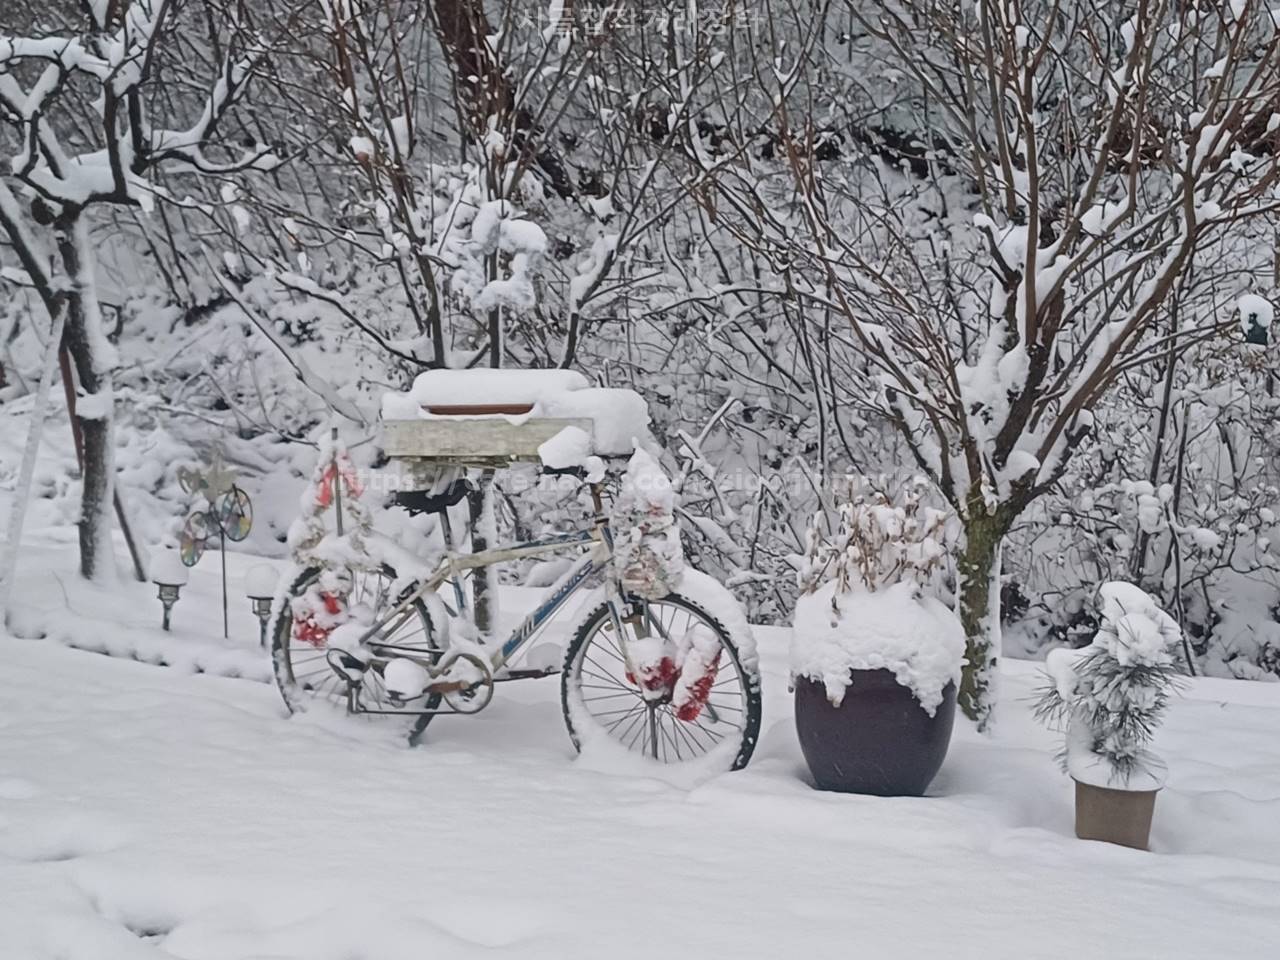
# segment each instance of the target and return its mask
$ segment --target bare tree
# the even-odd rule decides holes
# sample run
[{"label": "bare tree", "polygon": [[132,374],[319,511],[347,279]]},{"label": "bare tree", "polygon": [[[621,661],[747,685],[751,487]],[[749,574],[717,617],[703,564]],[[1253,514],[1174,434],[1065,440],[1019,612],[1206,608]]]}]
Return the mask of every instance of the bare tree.
[{"label": "bare tree", "polygon": [[[1172,328],[1163,313],[1172,294],[1206,248],[1237,240],[1243,257],[1254,225],[1280,210],[1280,134],[1275,119],[1280,101],[1280,38],[1263,3],[1192,4],[1147,0],[1131,5],[1020,0],[849,2],[841,5],[855,33],[827,29],[834,5],[822,2],[784,30],[760,74],[790,173],[791,196],[766,193],[755,161],[744,154],[702,163],[702,179],[722,195],[743,241],[769,256],[788,296],[841,317],[851,334],[850,348],[870,363],[876,404],[896,427],[918,467],[930,475],[963,522],[966,542],[959,556],[960,609],[969,642],[959,701],[968,716],[986,725],[997,637],[1000,543],[1024,509],[1060,479],[1074,450],[1091,434],[1093,408],[1119,377],[1185,343],[1217,334],[1235,322],[1221,295],[1184,310]],[[830,46],[836,33],[861,51],[854,64],[868,76],[898,76],[929,145],[918,155],[923,174],[873,154],[862,164],[824,165],[820,159],[821,78],[835,69]]]},{"label": "bare tree", "polygon": [[[431,365],[575,365],[584,335],[598,319],[616,318],[651,294],[650,284],[672,285],[663,263],[667,241],[660,233],[686,202],[678,181],[687,167],[678,151],[698,92],[715,71],[705,35],[683,50],[617,19],[618,10],[597,8],[597,17],[566,3],[553,20],[548,10],[511,0],[485,6],[464,2],[433,5],[425,18],[416,0],[330,0],[318,34],[299,41],[279,66],[288,75],[277,90],[309,132],[307,152],[281,173],[284,179],[302,178],[307,189],[259,183],[236,199],[257,216],[252,232],[238,228],[231,210],[217,211],[221,227],[251,274],[268,274],[291,295],[321,300],[339,311],[375,345],[399,374]],[[476,225],[490,226],[495,214],[500,222],[525,221],[541,230],[547,242],[531,265],[497,233],[473,234]],[[394,301],[367,297],[374,276],[382,292],[396,286]],[[489,294],[520,287],[515,300]]]},{"label": "bare tree", "polygon": [[[112,426],[114,349],[103,326],[95,282],[95,253],[90,237],[91,213],[97,208],[136,207],[148,212],[158,204],[188,203],[162,182],[161,173],[222,177],[245,171],[273,169],[280,161],[267,143],[220,147],[221,127],[271,48],[271,41],[240,4],[210,0],[123,0],[114,3],[84,2],[56,33],[36,27],[26,36],[0,35],[0,128],[6,160],[0,178],[0,222],[12,254],[52,318],[61,316],[81,395],[77,415],[84,445],[83,495],[79,532],[82,575],[93,578],[102,572],[110,552],[110,510],[113,482]],[[189,56],[192,35],[200,39],[203,57]],[[200,72],[208,57],[213,69]]]}]

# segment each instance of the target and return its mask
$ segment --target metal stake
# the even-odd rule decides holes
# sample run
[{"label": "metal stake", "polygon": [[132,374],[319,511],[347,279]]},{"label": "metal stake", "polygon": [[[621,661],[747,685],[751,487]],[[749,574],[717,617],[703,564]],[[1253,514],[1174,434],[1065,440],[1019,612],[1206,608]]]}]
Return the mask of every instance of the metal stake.
[{"label": "metal stake", "polygon": [[[336,454],[333,460],[334,474],[332,478],[335,508],[336,532],[340,538],[343,534],[343,524],[341,494],[341,486],[340,469]],[[338,427],[333,427],[331,435],[332,442],[336,445],[338,438]]]},{"label": "metal stake", "polygon": [[218,523],[220,539],[222,593],[222,602],[224,625],[224,639],[229,638],[227,579],[225,553],[226,535],[220,518]]}]

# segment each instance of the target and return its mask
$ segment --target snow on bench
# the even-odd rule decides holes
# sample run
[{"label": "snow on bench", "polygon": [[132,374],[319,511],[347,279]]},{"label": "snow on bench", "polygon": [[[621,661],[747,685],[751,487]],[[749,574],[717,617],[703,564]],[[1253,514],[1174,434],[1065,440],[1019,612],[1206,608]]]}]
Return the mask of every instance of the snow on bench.
[{"label": "snow on bench", "polygon": [[589,456],[612,457],[630,456],[636,440],[649,440],[649,415],[645,401],[632,390],[594,387],[580,372],[556,369],[478,369],[474,370],[431,370],[418,376],[408,393],[384,393],[382,407],[384,452],[390,457],[436,460],[483,465],[538,459],[541,447],[545,465],[557,468],[579,465]]}]

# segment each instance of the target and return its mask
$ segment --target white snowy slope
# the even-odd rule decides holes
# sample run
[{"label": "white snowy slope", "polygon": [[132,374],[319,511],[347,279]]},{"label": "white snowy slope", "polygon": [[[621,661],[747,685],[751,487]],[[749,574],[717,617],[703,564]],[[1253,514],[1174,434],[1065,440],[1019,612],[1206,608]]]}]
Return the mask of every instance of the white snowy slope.
[{"label": "white snowy slope", "polygon": [[[172,633],[161,630],[161,608],[154,583],[137,583],[129,574],[123,546],[117,541],[118,580],[106,583],[90,583],[79,577],[75,549],[47,542],[22,545],[8,630],[18,637],[51,640],[81,649],[194,672],[271,681],[271,666],[258,641],[260,629],[246,591],[267,561],[231,550],[227,552],[227,608],[230,639],[224,639],[221,591],[221,558],[216,547],[209,549],[196,566],[187,571],[188,583],[182,587],[171,617]],[[169,559],[157,550],[152,562],[162,568]],[[287,570],[285,561],[269,561],[278,570]]]},{"label": "white snowy slope", "polygon": [[832,956],[852,950],[864,958],[1257,958],[1273,956],[1280,925],[1280,688],[1232,681],[1197,680],[1174,706],[1159,746],[1172,771],[1157,806],[1152,854],[1073,839],[1070,785],[1052,763],[1053,739],[1031,722],[1026,702],[1036,678],[1033,667],[1016,663],[1005,679],[1002,721],[993,740],[961,730],[929,799],[885,799],[817,793],[805,783],[785,690],[786,632],[764,629],[760,638],[766,681],[765,735],[750,768],[685,789],[573,756],[563,729],[555,679],[503,685],[493,706],[479,717],[437,719],[422,748],[408,749],[392,722],[315,716],[287,720],[272,686],[90,654],[45,641],[0,637],[0,955],[7,960],[416,960],[433,957],[603,958]]}]

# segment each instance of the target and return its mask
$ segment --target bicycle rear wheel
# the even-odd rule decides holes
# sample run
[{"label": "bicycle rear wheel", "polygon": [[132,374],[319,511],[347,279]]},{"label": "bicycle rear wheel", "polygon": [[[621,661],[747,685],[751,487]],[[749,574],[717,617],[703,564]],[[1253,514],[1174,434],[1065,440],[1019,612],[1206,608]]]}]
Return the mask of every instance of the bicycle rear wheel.
[{"label": "bicycle rear wheel", "polygon": [[[296,578],[285,601],[270,628],[273,668],[277,686],[290,713],[302,712],[318,704],[335,709],[346,709],[346,684],[328,664],[327,633],[308,629],[294,618],[295,602],[318,584],[323,571],[319,568],[307,568]],[[396,572],[385,565],[381,570],[357,572],[351,577],[350,592],[339,599],[350,609],[360,608],[371,624],[386,616],[403,598],[392,593]],[[413,603],[412,614],[392,631],[378,637],[379,641],[401,648],[409,655],[420,652],[424,659],[433,659],[440,654],[439,633],[425,604],[418,600]],[[377,668],[365,671],[360,699],[365,706],[373,709],[432,710],[439,708],[441,694],[431,694],[406,702],[392,702]],[[414,732],[419,735],[431,719],[430,715],[415,718]]]},{"label": "bicycle rear wheel", "polygon": [[[607,601],[586,616],[567,649],[562,678],[562,708],[571,739],[579,751],[591,737],[602,736],[630,751],[664,763],[723,760],[725,769],[739,769],[747,764],[758,740],[761,720],[761,694],[758,674],[744,666],[739,647],[723,624],[695,602],[676,593],[655,601],[635,600],[626,605],[631,616],[621,621],[622,641]],[[670,645],[674,655],[659,662],[660,679],[636,678],[628,667],[621,642],[644,643],[642,632]]]}]

